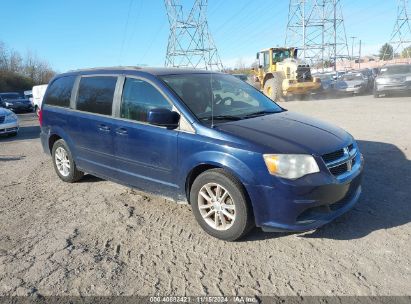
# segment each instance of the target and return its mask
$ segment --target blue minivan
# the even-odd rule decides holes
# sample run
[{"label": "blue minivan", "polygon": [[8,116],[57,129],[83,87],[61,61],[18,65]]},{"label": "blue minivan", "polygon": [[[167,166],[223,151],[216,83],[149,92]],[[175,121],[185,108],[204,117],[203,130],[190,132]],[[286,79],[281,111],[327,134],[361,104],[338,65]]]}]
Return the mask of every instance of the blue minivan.
[{"label": "blue minivan", "polygon": [[248,84],[230,75],[209,71],[155,68],[122,67],[79,70],[58,75],[49,84],[40,113],[41,141],[45,152],[51,154],[57,175],[65,182],[76,182],[86,173],[148,192],[164,196],[178,202],[188,202],[200,226],[209,234],[220,239],[232,241],[242,237],[256,225],[266,231],[305,231],[315,229],[333,220],[353,207],[360,195],[363,158],[353,137],[343,129],[286,110]]}]

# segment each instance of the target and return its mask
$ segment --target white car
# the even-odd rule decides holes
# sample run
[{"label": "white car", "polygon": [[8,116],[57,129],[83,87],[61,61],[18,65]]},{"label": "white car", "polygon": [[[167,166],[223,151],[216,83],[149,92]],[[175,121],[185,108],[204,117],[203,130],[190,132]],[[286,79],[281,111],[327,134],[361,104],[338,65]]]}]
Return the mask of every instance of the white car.
[{"label": "white car", "polygon": [[7,109],[3,108],[0,107],[0,135],[6,134],[12,136],[13,136],[17,135],[19,128],[19,123],[17,115],[13,112]]},{"label": "white car", "polygon": [[40,111],[44,95],[46,91],[48,85],[46,84],[42,85],[35,86],[32,88],[33,104],[36,113],[38,116],[39,111]]}]

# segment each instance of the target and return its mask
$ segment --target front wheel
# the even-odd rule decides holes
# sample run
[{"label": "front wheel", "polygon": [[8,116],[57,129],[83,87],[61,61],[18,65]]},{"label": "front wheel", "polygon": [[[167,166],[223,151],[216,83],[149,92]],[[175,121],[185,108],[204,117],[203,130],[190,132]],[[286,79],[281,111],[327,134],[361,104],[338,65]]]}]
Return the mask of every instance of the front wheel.
[{"label": "front wheel", "polygon": [[65,141],[61,139],[54,143],[52,150],[52,155],[54,167],[56,172],[60,179],[66,182],[72,183],[77,181],[83,177],[84,173],[78,170],[74,161],[71,153]]},{"label": "front wheel", "polygon": [[252,211],[246,195],[242,185],[236,178],[221,169],[213,169],[200,174],[193,183],[190,193],[190,200],[195,218],[201,227],[209,234],[219,239],[230,241],[234,241],[239,239],[249,232],[253,226]]}]

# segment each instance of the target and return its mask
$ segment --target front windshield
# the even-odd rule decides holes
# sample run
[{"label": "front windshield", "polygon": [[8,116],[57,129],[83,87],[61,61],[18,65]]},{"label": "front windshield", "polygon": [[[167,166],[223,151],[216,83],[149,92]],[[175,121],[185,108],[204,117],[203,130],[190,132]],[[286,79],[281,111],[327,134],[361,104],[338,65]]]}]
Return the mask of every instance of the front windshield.
[{"label": "front windshield", "polygon": [[383,68],[381,68],[380,76],[381,75],[387,75],[404,74],[411,73],[411,66],[409,65],[398,65],[396,66],[391,66]]},{"label": "front windshield", "polygon": [[15,93],[5,93],[0,95],[2,99],[6,101],[9,100],[22,99],[22,98],[19,94]]},{"label": "front windshield", "polygon": [[185,74],[161,76],[162,80],[176,93],[194,114],[198,119],[204,123],[209,124],[212,119],[217,122],[244,119],[267,114],[282,112],[284,110],[263,94],[248,84],[231,75],[219,74],[205,73],[203,74]]},{"label": "front windshield", "polygon": [[277,51],[273,51],[273,62],[282,62],[283,60],[291,57],[291,53],[290,50],[275,50]]}]

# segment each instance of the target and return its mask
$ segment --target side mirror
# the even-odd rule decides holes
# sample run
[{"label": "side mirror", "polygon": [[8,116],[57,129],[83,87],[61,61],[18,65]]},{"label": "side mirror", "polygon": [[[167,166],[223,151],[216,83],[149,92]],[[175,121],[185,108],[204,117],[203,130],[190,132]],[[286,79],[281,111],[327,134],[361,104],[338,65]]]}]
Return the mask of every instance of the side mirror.
[{"label": "side mirror", "polygon": [[257,53],[256,56],[257,61],[258,60],[260,56],[260,53]]},{"label": "side mirror", "polygon": [[157,108],[149,110],[147,120],[148,123],[154,125],[168,128],[169,129],[173,129],[177,128],[179,124],[180,116],[177,112],[174,112],[168,109],[162,108]]}]

